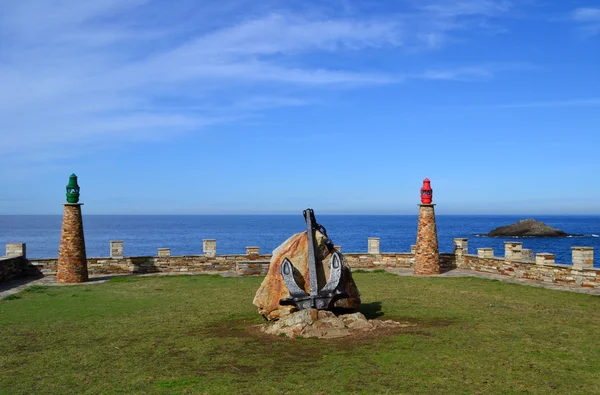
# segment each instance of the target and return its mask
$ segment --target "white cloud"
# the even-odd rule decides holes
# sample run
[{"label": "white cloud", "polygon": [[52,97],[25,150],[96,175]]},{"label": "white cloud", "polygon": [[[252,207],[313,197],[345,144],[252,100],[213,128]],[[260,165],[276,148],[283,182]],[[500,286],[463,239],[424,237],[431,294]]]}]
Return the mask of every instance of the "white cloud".
[{"label": "white cloud", "polygon": [[492,78],[494,73],[489,69],[481,67],[466,67],[464,68],[437,70],[428,70],[417,76],[419,78],[433,80],[469,81],[473,81]]},{"label": "white cloud", "polygon": [[154,138],[175,133],[197,131],[219,122],[228,122],[268,108],[305,105],[322,89],[360,87],[398,83],[407,78],[447,80],[472,80],[492,77],[493,72],[482,66],[449,70],[435,69],[416,75],[381,70],[375,65],[329,63],[340,54],[356,56],[364,51],[397,51],[403,47],[441,47],[452,33],[469,25],[459,19],[465,16],[488,17],[505,11],[507,4],[481,0],[472,0],[455,3],[430,3],[420,8],[418,15],[341,15],[324,11],[321,15],[296,13],[289,9],[248,8],[251,3],[240,0],[208,2],[183,1],[177,5],[184,11],[172,15],[161,1],[141,0],[21,0],[3,2],[3,16],[0,20],[0,34],[3,38],[0,63],[0,136],[3,140],[0,155],[27,149],[35,156],[41,152],[55,152],[59,157],[74,147],[107,145],[119,140]]},{"label": "white cloud", "polygon": [[468,16],[494,16],[505,12],[509,10],[511,6],[511,3],[507,1],[489,0],[439,0],[426,2],[420,5],[420,8],[426,11],[434,12],[445,17]]},{"label": "white cloud", "polygon": [[573,107],[596,107],[600,106],[600,98],[588,98],[584,99],[557,100],[551,101],[542,101],[528,102],[518,103],[504,104],[493,106],[496,108],[550,108]]},{"label": "white cloud", "polygon": [[600,8],[577,8],[572,12],[571,17],[574,21],[578,23],[580,32],[585,36],[592,36],[596,35],[600,33]]},{"label": "white cloud", "polygon": [[576,21],[589,22],[587,21],[596,22],[600,22],[600,8],[579,8],[573,11],[573,17]]}]

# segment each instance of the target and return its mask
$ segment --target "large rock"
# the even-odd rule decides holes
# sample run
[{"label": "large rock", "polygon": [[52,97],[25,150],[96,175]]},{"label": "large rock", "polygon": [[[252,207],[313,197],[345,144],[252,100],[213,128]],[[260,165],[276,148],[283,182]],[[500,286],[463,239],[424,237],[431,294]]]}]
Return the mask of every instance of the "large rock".
[{"label": "large rock", "polygon": [[318,311],[314,309],[306,309],[301,311],[295,312],[283,318],[272,324],[265,324],[260,327],[260,331],[267,334],[280,336],[284,335],[291,338],[302,337],[327,339],[338,338],[354,334],[372,332],[378,329],[403,328],[414,327],[417,324],[395,322],[391,320],[367,320],[363,314],[359,313],[355,313],[336,316],[333,312],[327,311]]},{"label": "large rock", "polygon": [[486,236],[498,237],[499,236],[508,236],[512,237],[517,236],[528,236],[551,237],[563,237],[568,236],[568,234],[559,229],[554,228],[541,222],[530,218],[528,219],[521,220],[513,224],[497,228],[489,232]]},{"label": "large rock", "polygon": [[[296,281],[301,288],[310,293],[309,269],[308,264],[308,241],[307,232],[296,233],[274,250],[270,263],[268,274],[263,281],[254,298],[253,304],[258,307],[258,312],[269,320],[276,320],[298,310],[295,306],[283,306],[279,304],[280,299],[291,297],[283,280],[280,270],[284,258],[289,258],[296,270]],[[323,287],[329,277],[329,260],[333,251],[329,251],[327,243],[328,238],[318,231],[315,231],[315,253],[319,288]],[[356,309],[360,303],[360,295],[357,287],[354,282],[349,268],[345,266],[341,276],[341,289],[351,297],[335,301],[335,308]]]}]

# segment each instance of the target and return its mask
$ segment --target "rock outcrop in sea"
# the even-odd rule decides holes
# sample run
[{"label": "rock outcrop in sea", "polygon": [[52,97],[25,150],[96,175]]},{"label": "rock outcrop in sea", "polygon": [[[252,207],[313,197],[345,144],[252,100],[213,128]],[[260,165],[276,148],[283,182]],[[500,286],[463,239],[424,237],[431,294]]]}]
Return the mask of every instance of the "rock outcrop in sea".
[{"label": "rock outcrop in sea", "polygon": [[544,223],[531,218],[528,218],[509,225],[496,228],[486,234],[480,234],[480,236],[499,237],[517,237],[521,236],[540,237],[565,237],[570,235],[559,229],[549,226]]}]

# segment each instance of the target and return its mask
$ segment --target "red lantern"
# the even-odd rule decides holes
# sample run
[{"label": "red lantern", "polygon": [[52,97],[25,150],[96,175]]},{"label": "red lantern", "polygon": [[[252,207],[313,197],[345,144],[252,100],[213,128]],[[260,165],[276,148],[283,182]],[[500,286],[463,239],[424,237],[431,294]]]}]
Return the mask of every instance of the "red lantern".
[{"label": "red lantern", "polygon": [[430,181],[427,177],[423,182],[423,186],[421,189],[421,200],[422,204],[431,204],[432,201],[433,191],[430,185]]}]

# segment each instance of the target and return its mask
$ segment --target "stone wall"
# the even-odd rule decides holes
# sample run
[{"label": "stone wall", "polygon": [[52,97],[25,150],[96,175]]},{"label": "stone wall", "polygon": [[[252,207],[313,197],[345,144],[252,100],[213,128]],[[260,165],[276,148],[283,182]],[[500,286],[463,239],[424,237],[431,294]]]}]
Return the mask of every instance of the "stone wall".
[{"label": "stone wall", "polygon": [[[271,257],[270,254],[251,254],[205,256],[203,255],[179,256],[157,256],[110,258],[88,258],[88,270],[91,275],[114,274],[138,274],[165,272],[190,272],[195,273],[228,272],[234,272],[239,275],[266,275]],[[359,253],[345,253],[344,258],[347,265],[354,269],[403,268],[411,268],[414,260],[414,253],[381,253],[377,254]],[[57,259],[31,259],[30,263],[37,267],[42,273],[51,275],[56,273]],[[440,254],[440,265],[445,268],[455,268],[454,254]]]},{"label": "stone wall", "polygon": [[[477,255],[468,253],[468,239],[456,238],[454,253],[443,253],[438,257],[442,272],[457,268],[496,274],[509,277],[553,283],[570,287],[581,287],[600,288],[600,269],[593,268],[593,247],[573,247],[573,265],[559,264],[554,263],[554,255],[549,253],[537,253],[533,261],[530,253],[523,253],[522,242],[506,242],[503,257],[496,257],[492,248],[477,248]],[[205,273],[226,272],[237,276],[266,275],[272,254],[260,254],[258,247],[248,247],[245,254],[216,255],[216,242],[212,240],[205,240],[205,255],[171,256],[169,248],[160,248],[157,256],[119,257],[117,252],[113,257],[87,258],[89,274],[96,275],[165,273]],[[363,269],[414,268],[415,247],[411,245],[411,252],[380,252],[378,238],[370,238],[369,251],[365,253],[344,253],[345,263],[353,269]],[[57,268],[57,258],[27,260],[21,256],[9,256],[0,259],[0,282],[17,276],[36,274],[55,275]],[[7,247],[7,251],[16,254],[25,252],[25,244],[18,248],[16,244]]]},{"label": "stone wall", "polygon": [[[600,269],[596,268],[577,268],[572,265],[567,265],[551,263],[545,263],[550,260],[541,259],[537,259],[536,262],[510,260],[503,257],[481,257],[477,255],[468,254],[464,256],[464,264],[460,264],[458,268],[481,272],[492,273],[510,277],[533,280],[563,285],[571,287],[579,287],[600,288]],[[545,257],[553,254],[538,254],[538,256]]]},{"label": "stone wall", "polygon": [[[181,272],[201,273],[224,272],[255,272],[260,265],[268,267],[270,255],[259,254],[241,255],[227,255],[209,256],[201,255],[179,256],[151,256],[129,257],[113,257],[87,258],[89,275],[132,274],[143,274],[164,272],[168,273]],[[38,268],[43,274],[52,275],[56,273],[57,259],[31,259],[30,263]]]},{"label": "stone wall", "polygon": [[21,256],[11,256],[9,257],[0,257],[0,282],[6,281],[25,276],[27,272],[28,267],[27,260]]}]

